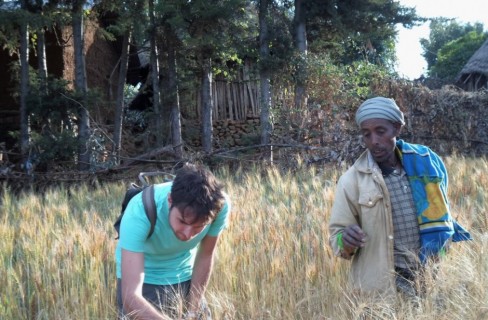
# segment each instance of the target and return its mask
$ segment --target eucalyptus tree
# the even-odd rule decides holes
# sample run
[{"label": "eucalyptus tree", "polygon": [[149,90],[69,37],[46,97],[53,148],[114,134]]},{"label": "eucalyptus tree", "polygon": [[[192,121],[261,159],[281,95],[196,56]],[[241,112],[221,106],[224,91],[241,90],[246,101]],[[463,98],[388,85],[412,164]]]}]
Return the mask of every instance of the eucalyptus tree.
[{"label": "eucalyptus tree", "polygon": [[[153,78],[153,87],[157,86],[156,90],[159,89],[160,95],[161,106],[159,114],[160,123],[159,128],[160,133],[168,137],[167,141],[173,148],[176,158],[182,158],[183,150],[179,93],[180,74],[178,69],[179,57],[179,52],[182,48],[186,32],[186,26],[182,15],[183,9],[187,4],[183,1],[158,1],[154,6],[152,22],[150,27],[151,33],[151,40],[155,44],[151,49],[152,56],[156,58],[151,62]],[[160,64],[156,67],[156,63]]]},{"label": "eucalyptus tree", "polygon": [[[261,144],[266,145],[270,144],[270,138],[272,130],[272,125],[270,121],[271,95],[270,88],[270,72],[269,67],[266,62],[269,60],[270,52],[269,27],[270,14],[269,13],[269,7],[271,0],[259,0],[259,34],[260,80],[260,105],[261,109],[260,113],[261,131]],[[266,147],[266,152],[265,157],[272,161],[272,151],[271,147]]]},{"label": "eucalyptus tree", "polygon": [[157,35],[158,27],[156,23],[155,0],[148,0],[148,15],[149,17],[148,34],[150,46],[150,63],[152,90],[152,104],[156,119],[155,123],[156,131],[156,140],[158,145],[163,145],[163,139],[164,127],[163,122],[163,115],[160,92],[160,87],[161,85],[159,76],[160,74],[160,69],[157,44]]},{"label": "eucalyptus tree", "polygon": [[177,68],[178,64],[178,49],[180,46],[180,42],[174,28],[169,24],[165,24],[164,28],[166,53],[165,61],[167,62],[165,70],[167,76],[164,85],[165,90],[164,105],[169,110],[170,120],[169,118],[171,137],[171,141],[176,157],[181,158],[183,154],[183,145],[181,127],[181,115],[178,84],[179,80]]},{"label": "eucalyptus tree", "polygon": [[[18,76],[15,68],[11,69],[12,75],[19,84],[19,101],[20,127],[19,144],[24,165],[29,165],[35,157],[39,161],[39,154],[31,155],[30,150],[35,146],[36,140],[31,137],[40,135],[35,131],[44,125],[49,130],[56,125],[52,117],[42,110],[47,104],[52,103],[46,98],[49,94],[47,82],[48,72],[47,68],[44,35],[45,30],[53,31],[54,26],[65,26],[68,16],[58,9],[59,2],[55,0],[50,1],[32,0],[23,0],[21,1],[8,1],[0,4],[0,45],[7,49],[12,56],[19,56],[19,71]],[[29,72],[29,61],[33,60],[29,56],[33,51],[37,57],[37,76]]]},{"label": "eucalyptus tree", "polygon": [[115,108],[114,128],[113,137],[113,146],[112,151],[115,158],[115,163],[118,164],[120,163],[120,155],[122,140],[122,132],[124,112],[124,101],[125,87],[127,76],[127,71],[128,67],[130,46],[131,36],[132,35],[130,26],[123,37],[121,54],[120,54],[117,86],[117,90]]},{"label": "eucalyptus tree", "polygon": [[47,88],[47,78],[48,74],[47,65],[46,53],[45,32],[46,24],[50,24],[44,16],[44,0],[36,0],[31,6],[31,10],[36,17],[38,22],[37,28],[35,28],[36,47],[37,63],[37,72],[41,85],[42,90],[45,91]]},{"label": "eucalyptus tree", "polygon": [[[258,9],[259,33],[259,41],[258,45],[259,51],[258,61],[260,80],[260,100],[261,144],[266,145],[270,144],[273,127],[272,111],[274,107],[272,103],[273,88],[275,84],[285,85],[289,79],[282,71],[287,70],[294,53],[294,47],[292,35],[289,26],[290,22],[289,15],[290,6],[280,1],[268,0],[257,0]],[[272,147],[266,148],[265,158],[272,160]]]},{"label": "eucalyptus tree", "polygon": [[8,50],[11,55],[17,55],[18,59],[19,72],[17,78],[19,85],[19,105],[20,121],[19,125],[20,129],[19,140],[20,151],[23,165],[27,165],[29,161],[29,150],[30,134],[29,119],[28,104],[27,100],[29,92],[29,41],[30,31],[29,22],[32,18],[32,14],[29,10],[29,0],[0,2],[0,44],[4,48]]},{"label": "eucalyptus tree", "polygon": [[211,84],[212,83],[214,63],[219,60],[224,63],[233,53],[235,46],[233,43],[236,31],[238,34],[240,25],[245,16],[247,2],[244,0],[221,0],[215,1],[195,0],[190,2],[186,1],[186,5],[181,7],[183,8],[182,16],[186,26],[186,30],[189,36],[186,40],[186,44],[191,48],[198,62],[199,67],[201,110],[201,139],[203,151],[209,154],[212,150],[213,139],[212,116],[213,100]]},{"label": "eucalyptus tree", "polygon": [[87,101],[87,82],[85,56],[85,42],[84,33],[85,29],[84,14],[84,7],[86,3],[86,0],[72,0],[71,5],[73,40],[75,70],[75,76],[74,87],[80,98],[78,113],[78,168],[81,170],[87,170],[90,168],[91,154],[91,150],[89,146],[90,132],[90,116]]},{"label": "eucalyptus tree", "polygon": [[21,9],[24,13],[19,22],[19,32],[20,48],[19,52],[20,72],[20,146],[23,163],[24,165],[29,166],[28,162],[29,152],[29,122],[27,102],[27,98],[29,91],[29,35],[27,15],[28,0],[23,0],[21,3]]},{"label": "eucalyptus tree", "polygon": [[393,65],[395,57],[394,50],[397,24],[401,24],[407,28],[424,19],[417,16],[414,8],[403,6],[397,1],[391,0],[295,0],[294,21],[292,25],[297,51],[301,53],[306,52],[312,52],[318,54],[327,53],[335,62],[347,64],[357,60],[367,60],[372,63],[387,64]]},{"label": "eucalyptus tree", "polygon": [[307,41],[307,31],[306,26],[307,14],[306,10],[307,0],[294,0],[294,12],[292,33],[298,58],[297,73],[295,87],[295,109],[300,110],[305,106],[306,108],[308,99],[305,86],[307,75],[307,54],[308,50]]},{"label": "eucalyptus tree", "polygon": [[112,152],[115,164],[119,164],[122,141],[123,124],[125,105],[125,90],[127,79],[127,74],[131,48],[137,46],[137,41],[143,43],[143,36],[141,36],[144,32],[148,22],[146,18],[147,14],[145,0],[130,1],[128,0],[119,0],[115,1],[103,1],[96,7],[101,17],[108,16],[115,17],[111,22],[104,30],[108,39],[114,41],[117,37],[121,39],[122,45],[119,59],[114,70],[118,70],[117,89],[115,98],[114,123]]}]

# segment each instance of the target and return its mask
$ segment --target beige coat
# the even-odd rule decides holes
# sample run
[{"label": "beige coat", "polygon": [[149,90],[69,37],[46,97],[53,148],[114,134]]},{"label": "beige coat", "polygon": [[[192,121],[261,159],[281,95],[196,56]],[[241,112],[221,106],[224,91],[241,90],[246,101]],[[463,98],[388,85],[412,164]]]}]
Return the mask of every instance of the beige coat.
[{"label": "beige coat", "polygon": [[[370,155],[369,151],[365,151],[354,164],[339,180],[336,192],[329,225],[330,233],[330,243],[336,255],[348,259],[352,259],[350,278],[353,287],[365,293],[376,293],[389,296],[395,292],[394,260],[393,251],[393,231],[392,214],[389,194],[379,167]],[[367,235],[368,240],[365,246],[357,251],[352,257],[348,255],[339,248],[337,241],[337,235],[342,232],[345,227],[352,224],[358,224]]]}]

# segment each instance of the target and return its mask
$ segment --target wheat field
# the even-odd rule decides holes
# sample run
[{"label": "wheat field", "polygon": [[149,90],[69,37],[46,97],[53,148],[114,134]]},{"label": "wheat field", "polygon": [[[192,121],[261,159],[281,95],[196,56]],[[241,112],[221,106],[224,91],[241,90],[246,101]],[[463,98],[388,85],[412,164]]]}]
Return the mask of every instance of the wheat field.
[{"label": "wheat field", "polygon": [[[274,167],[265,168],[248,166],[244,169],[220,170],[215,173],[224,183],[233,203],[231,223],[220,239],[213,273],[206,295],[215,319],[420,319],[488,319],[488,195],[488,161],[483,158],[452,157],[444,158],[450,174],[450,197],[453,214],[474,235],[474,241],[454,244],[447,257],[440,261],[435,279],[427,283],[427,295],[418,307],[399,299],[395,305],[383,305],[352,296],[347,284],[348,262],[335,258],[328,245],[327,223],[334,196],[335,183],[344,169],[330,168],[308,168],[301,166],[292,172],[284,172]],[[0,202],[0,319],[116,319],[114,250],[116,242],[112,225],[120,209],[120,202],[126,187],[122,182],[90,189],[84,185],[74,188],[57,187],[40,194],[26,193],[15,197],[6,189]]]}]

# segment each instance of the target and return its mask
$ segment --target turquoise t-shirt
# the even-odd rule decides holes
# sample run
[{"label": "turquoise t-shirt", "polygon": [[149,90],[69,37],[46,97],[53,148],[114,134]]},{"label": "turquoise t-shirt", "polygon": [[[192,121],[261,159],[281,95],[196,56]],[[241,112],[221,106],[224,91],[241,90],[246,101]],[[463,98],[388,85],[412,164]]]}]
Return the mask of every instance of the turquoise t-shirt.
[{"label": "turquoise t-shirt", "polygon": [[115,254],[117,278],[121,278],[121,249],[144,253],[145,283],[157,285],[166,285],[180,283],[191,279],[193,265],[199,243],[207,235],[217,237],[228,224],[230,208],[230,200],[226,194],[224,206],[214,221],[189,241],[181,241],[175,235],[169,223],[169,206],[167,198],[171,190],[172,182],[160,184],[155,185],[155,199],[157,211],[157,220],[153,235],[147,240],[147,235],[150,228],[150,223],[144,211],[142,200],[142,192],[133,197],[127,207],[120,226],[120,238],[117,245]]}]

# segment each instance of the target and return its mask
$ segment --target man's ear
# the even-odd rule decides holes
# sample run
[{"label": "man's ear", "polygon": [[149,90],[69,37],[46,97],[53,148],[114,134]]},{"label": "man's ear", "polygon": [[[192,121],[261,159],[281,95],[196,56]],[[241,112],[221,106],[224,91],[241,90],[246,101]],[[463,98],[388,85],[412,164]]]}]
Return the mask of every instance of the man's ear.
[{"label": "man's ear", "polygon": [[400,134],[403,127],[402,123],[396,122],[394,123],[393,124],[395,128],[395,135],[397,138]]},{"label": "man's ear", "polygon": [[169,193],[167,197],[168,203],[171,208],[171,206],[173,201],[172,200],[171,193]]}]

